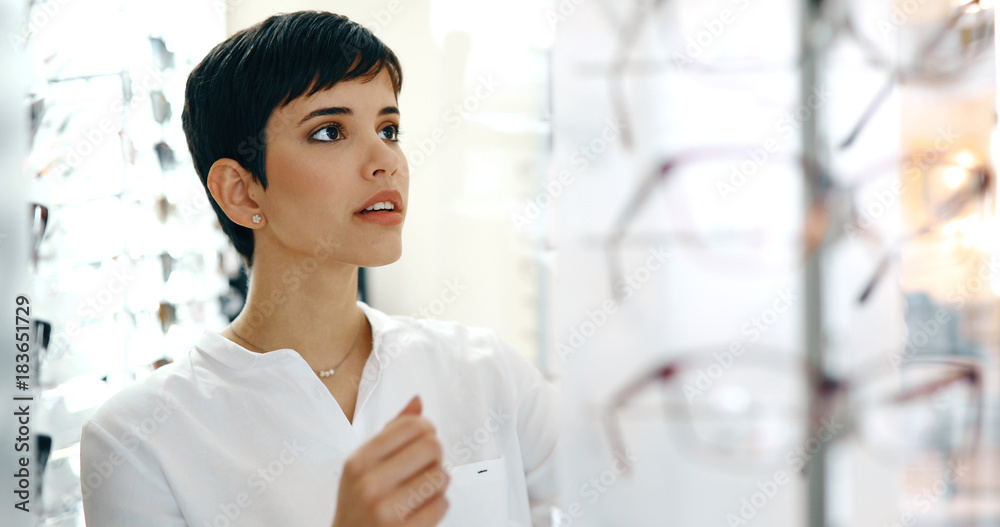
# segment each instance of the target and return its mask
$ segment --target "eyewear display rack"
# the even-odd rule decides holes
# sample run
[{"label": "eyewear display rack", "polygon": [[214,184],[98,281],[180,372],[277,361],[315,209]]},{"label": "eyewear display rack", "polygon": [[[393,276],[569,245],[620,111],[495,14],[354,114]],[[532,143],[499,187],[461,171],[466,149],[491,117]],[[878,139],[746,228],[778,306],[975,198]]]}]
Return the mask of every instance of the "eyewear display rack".
[{"label": "eyewear display rack", "polygon": [[[823,269],[824,244],[820,243],[816,251],[806,262],[804,275],[805,311],[805,342],[806,358],[809,370],[808,419],[809,424],[805,437],[816,437],[822,412],[821,379],[825,379],[825,331],[823,315],[824,274]],[[805,0],[800,3],[801,100],[805,101],[818,88],[822,88],[826,54],[832,30],[827,26],[823,8],[832,0]],[[829,156],[822,112],[814,111],[808,115],[801,128],[804,178],[806,182],[806,203],[820,190],[814,186],[827,173]],[[812,527],[826,527],[827,449],[821,444],[819,451],[808,460],[805,469],[807,481],[807,526]]]},{"label": "eyewear display rack", "polygon": [[[907,97],[916,86],[932,94],[982,75],[993,60],[993,3],[943,1],[908,19],[891,19],[888,36],[878,32],[895,3],[842,0],[747,2],[656,0],[649,2],[597,2],[562,11],[553,56],[553,179],[574,183],[563,192],[548,234],[560,251],[560,278],[552,283],[548,348],[564,390],[566,424],[562,480],[571,524],[653,524],[655,516],[641,514],[650,502],[677,524],[793,524],[821,527],[910,514],[902,500],[922,481],[909,475],[936,470],[979,441],[982,420],[984,352],[965,333],[963,313],[946,310],[953,323],[926,346],[907,341],[923,318],[944,307],[944,294],[925,283],[970,271],[965,267],[918,275],[912,254],[941,252],[941,262],[955,255],[934,245],[951,241],[948,228],[967,219],[990,219],[992,170],[977,138],[942,147],[927,165],[905,165],[926,146],[911,121],[933,121]],[[792,316],[776,316],[736,336],[771,298],[771,283],[792,284],[796,298]],[[747,173],[740,164],[754,160],[753,148],[774,137],[769,125],[805,108],[788,140]],[[946,416],[918,434],[905,434],[940,402],[928,394],[954,388]],[[867,208],[886,187],[903,184],[914,189],[873,215]],[[720,410],[691,402],[721,383],[742,392],[728,401],[716,390]],[[764,497],[755,479],[768,469],[784,471],[781,491]],[[621,472],[607,464],[630,448],[646,457]],[[852,421],[845,433],[823,435],[822,420],[836,416]],[[874,439],[872,421],[880,410],[899,418]],[[738,375],[772,368],[772,376],[795,390]],[[780,431],[754,416],[772,411],[789,417]],[[881,467],[866,466],[891,447],[909,448]],[[785,453],[810,444],[802,470]],[[595,474],[603,474],[597,500],[584,501]],[[730,200],[716,191],[721,181],[740,189]],[[936,436],[954,419],[956,441]],[[931,516],[952,514],[944,498]],[[902,460],[928,462],[919,469],[903,465]],[[753,259],[776,247],[774,260]],[[755,246],[754,235],[777,234]],[[883,411],[883,400],[906,401]],[[831,101],[806,102],[832,92]],[[826,443],[849,435],[858,441]]]},{"label": "eyewear display rack", "polygon": [[231,281],[239,264],[221,232],[211,224],[216,221],[192,166],[180,125],[184,80],[205,46],[224,33],[224,13],[206,3],[142,4],[126,2],[68,3],[56,0],[30,1],[15,39],[29,69],[29,152],[22,164],[28,192],[30,237],[27,279],[21,290],[32,298],[33,383],[38,383],[35,459],[34,526],[83,526],[82,493],[89,483],[80,481],[79,444],[81,423],[113,392],[142,379],[167,362],[206,324],[216,325],[227,304],[241,301]]}]

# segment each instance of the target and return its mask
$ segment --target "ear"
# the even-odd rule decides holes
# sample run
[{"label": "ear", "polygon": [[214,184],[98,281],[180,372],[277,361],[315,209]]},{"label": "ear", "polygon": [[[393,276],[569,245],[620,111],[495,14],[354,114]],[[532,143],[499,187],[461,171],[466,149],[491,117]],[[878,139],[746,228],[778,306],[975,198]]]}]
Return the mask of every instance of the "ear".
[{"label": "ear", "polygon": [[259,204],[251,195],[262,195],[262,189],[258,182],[254,181],[252,174],[236,161],[228,158],[223,158],[216,161],[210,169],[207,179],[207,186],[213,197],[230,220],[237,224],[250,228],[262,226],[263,222],[255,224],[251,221],[254,214],[261,214],[263,219],[264,215]]}]

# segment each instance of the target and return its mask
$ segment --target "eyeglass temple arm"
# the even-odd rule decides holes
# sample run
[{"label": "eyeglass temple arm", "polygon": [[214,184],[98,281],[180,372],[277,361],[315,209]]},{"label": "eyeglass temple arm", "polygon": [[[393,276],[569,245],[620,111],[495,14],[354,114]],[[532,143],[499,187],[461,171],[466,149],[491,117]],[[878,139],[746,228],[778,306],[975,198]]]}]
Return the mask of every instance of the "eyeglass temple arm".
[{"label": "eyeglass temple arm", "polygon": [[[891,92],[893,86],[900,76],[899,70],[895,69],[883,86],[868,105],[851,131],[838,146],[841,151],[851,146]],[[921,59],[927,55],[942,42],[944,37],[951,29],[966,10],[974,4],[979,4],[979,0],[972,0],[955,8],[947,21],[934,35],[921,52]]]},{"label": "eyeglass temple arm", "polygon": [[969,367],[960,372],[951,375],[947,377],[923,384],[898,394],[891,398],[891,402],[896,403],[900,403],[905,402],[935,393],[957,382],[968,380],[977,392],[981,389],[981,379],[978,371],[973,367]]},{"label": "eyeglass temple arm", "polygon": [[881,260],[878,266],[866,284],[858,298],[858,304],[864,304],[874,291],[876,287],[888,270],[890,259],[899,249],[902,245],[931,231],[936,222],[932,221],[895,243],[891,249],[886,251]]},{"label": "eyeglass temple arm", "polygon": [[939,207],[937,216],[893,245],[892,250],[886,251],[874,273],[867,282],[858,298],[858,304],[864,304],[868,299],[883,276],[887,271],[891,256],[897,252],[900,246],[933,230],[936,224],[955,215],[964,208],[973,197],[983,194],[989,188],[990,174],[986,169],[980,169],[979,174],[980,178],[978,186],[966,192],[958,193]]},{"label": "eyeglass temple arm", "polygon": [[979,170],[979,185],[972,189],[957,194],[940,206],[936,217],[905,237],[894,245],[892,250],[886,252],[872,276],[867,282],[858,299],[858,304],[864,304],[868,299],[889,267],[889,257],[897,251],[901,245],[930,232],[941,221],[950,218],[961,211],[973,197],[983,194],[989,186],[990,178],[989,172],[984,169]]},{"label": "eyeglass temple arm", "polygon": [[622,265],[618,257],[619,252],[622,241],[628,228],[638,213],[648,200],[660,179],[665,177],[673,168],[675,161],[668,161],[647,175],[630,197],[628,201],[616,218],[612,225],[611,232],[605,241],[609,267],[611,276],[611,289],[616,298],[620,295],[614,285],[622,274]]},{"label": "eyeglass temple arm", "polygon": [[977,450],[980,438],[983,418],[982,411],[982,377],[977,367],[969,364],[964,370],[944,379],[918,386],[914,389],[900,394],[893,398],[892,402],[897,403],[932,394],[957,382],[967,380],[972,384],[974,402],[976,407],[973,429],[973,440],[971,446],[971,452]]},{"label": "eyeglass temple arm", "polygon": [[[676,373],[679,367],[673,362],[664,366],[655,368],[644,374],[617,391],[612,397],[610,402],[605,409],[603,419],[606,433],[611,443],[613,455],[618,453],[625,454],[624,439],[621,432],[617,416],[618,411],[632,398],[650,384],[657,381],[668,382]],[[629,473],[627,465],[624,473]]]},{"label": "eyeglass temple arm", "polygon": [[647,7],[644,1],[635,1],[635,11],[629,19],[620,27],[618,41],[619,45],[617,56],[610,72],[610,90],[612,98],[613,111],[618,115],[621,132],[622,142],[627,149],[632,149],[633,140],[629,115],[624,92],[624,74],[630,53],[638,41],[641,34],[641,28],[646,19],[646,10],[657,11],[662,5],[665,0],[655,0]]},{"label": "eyeglass temple arm", "polygon": [[846,137],[841,142],[837,149],[844,150],[848,148],[852,145],[891,92],[893,87],[899,76],[895,71],[886,81],[866,107],[864,111],[854,126]]}]

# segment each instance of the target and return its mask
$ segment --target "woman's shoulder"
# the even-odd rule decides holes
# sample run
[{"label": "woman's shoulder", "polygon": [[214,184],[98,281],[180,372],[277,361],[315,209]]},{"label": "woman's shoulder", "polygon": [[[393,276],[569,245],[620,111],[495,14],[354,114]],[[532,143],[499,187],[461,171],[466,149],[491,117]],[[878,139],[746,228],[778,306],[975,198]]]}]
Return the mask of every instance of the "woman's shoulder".
[{"label": "woman's shoulder", "polygon": [[199,397],[193,381],[189,349],[179,355],[176,360],[153,371],[149,376],[126,385],[103,402],[87,419],[110,432],[137,425],[147,421],[161,422],[167,418],[174,416],[190,403],[192,397]]},{"label": "woman's shoulder", "polygon": [[389,315],[379,312],[382,318],[379,329],[383,346],[397,346],[418,348],[425,347],[446,350],[457,350],[475,356],[490,356],[509,351],[508,346],[503,342],[495,331],[490,328],[466,324],[454,321],[416,317],[407,315]]},{"label": "woman's shoulder", "polygon": [[381,352],[390,356],[413,351],[431,352],[451,361],[477,367],[499,368],[508,372],[530,375],[539,373],[528,359],[502,339],[496,331],[490,328],[453,321],[428,318],[421,318],[405,315],[388,315],[368,307],[375,312],[382,336]]},{"label": "woman's shoulder", "polygon": [[399,339],[423,340],[431,342],[453,342],[468,345],[474,350],[480,352],[488,352],[501,342],[496,332],[490,328],[466,324],[454,321],[436,319],[420,318],[404,315],[392,315],[391,317],[398,325],[398,335]]}]

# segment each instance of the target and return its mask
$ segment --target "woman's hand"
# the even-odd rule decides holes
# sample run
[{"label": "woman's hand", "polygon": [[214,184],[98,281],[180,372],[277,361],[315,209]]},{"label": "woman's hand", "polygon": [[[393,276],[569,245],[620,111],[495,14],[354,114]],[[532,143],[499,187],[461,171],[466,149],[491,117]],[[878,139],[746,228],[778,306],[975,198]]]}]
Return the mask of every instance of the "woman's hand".
[{"label": "woman's hand", "polygon": [[422,407],[419,397],[414,397],[398,416],[387,424],[385,429],[350,455],[346,461],[340,483],[336,514],[333,527],[378,527],[397,526],[416,527],[435,526],[443,518],[448,507],[444,494],[451,478],[442,466],[443,451],[432,424],[420,415]]}]

